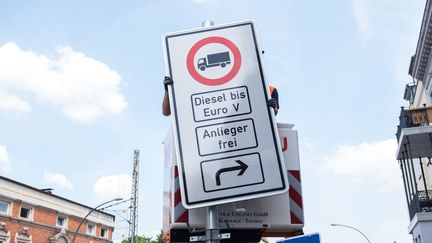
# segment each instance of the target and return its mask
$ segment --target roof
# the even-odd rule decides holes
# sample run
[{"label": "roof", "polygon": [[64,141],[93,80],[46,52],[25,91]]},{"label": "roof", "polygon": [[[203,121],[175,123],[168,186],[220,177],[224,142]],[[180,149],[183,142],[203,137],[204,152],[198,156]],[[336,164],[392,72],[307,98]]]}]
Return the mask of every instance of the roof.
[{"label": "roof", "polygon": [[425,74],[427,70],[427,66],[429,62],[432,44],[432,17],[431,19],[432,11],[431,0],[427,0],[423,16],[421,27],[417,44],[416,52],[413,60],[414,62],[410,64],[410,70],[409,72],[415,79],[423,81],[425,77]]},{"label": "roof", "polygon": [[[14,184],[16,184],[38,192],[43,193],[48,196],[63,200],[88,209],[91,210],[94,208],[71,200],[66,198],[64,198],[46,191],[36,188],[20,182],[1,176],[0,175],[0,180],[4,180]],[[104,214],[108,216],[113,218],[113,220],[115,220],[115,216],[111,214],[98,210],[94,210],[102,214]]]}]

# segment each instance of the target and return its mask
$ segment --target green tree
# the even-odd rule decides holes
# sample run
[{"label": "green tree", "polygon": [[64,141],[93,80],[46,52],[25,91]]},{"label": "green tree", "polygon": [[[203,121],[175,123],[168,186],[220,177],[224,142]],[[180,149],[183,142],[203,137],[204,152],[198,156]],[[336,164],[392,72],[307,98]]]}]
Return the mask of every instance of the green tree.
[{"label": "green tree", "polygon": [[159,234],[156,236],[156,241],[155,239],[154,243],[165,243],[165,241],[163,239],[163,230],[161,230]]},{"label": "green tree", "polygon": [[[163,239],[163,230],[161,230],[159,234],[155,237],[157,238],[153,240],[152,237],[142,236],[137,236],[135,239],[134,243],[165,243],[165,241]],[[129,243],[131,242],[130,239],[126,239],[121,242],[123,243]]]},{"label": "green tree", "polygon": [[[141,236],[136,236],[134,242],[135,243],[153,243],[152,239],[151,237]],[[130,239],[126,239],[121,242],[123,243],[130,243],[131,241]]]}]

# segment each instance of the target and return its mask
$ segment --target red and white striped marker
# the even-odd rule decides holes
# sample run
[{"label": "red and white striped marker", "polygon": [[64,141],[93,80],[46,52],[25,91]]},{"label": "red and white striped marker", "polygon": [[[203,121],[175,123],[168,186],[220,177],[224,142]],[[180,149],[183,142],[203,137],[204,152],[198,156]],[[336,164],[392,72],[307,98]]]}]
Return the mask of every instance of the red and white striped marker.
[{"label": "red and white striped marker", "polygon": [[178,168],[176,165],[171,168],[173,168],[174,188],[174,216],[174,222],[177,223],[188,223],[189,220],[188,215],[188,210],[182,205],[182,201],[180,189],[180,185]]},{"label": "red and white striped marker", "polygon": [[[291,224],[304,224],[304,217],[302,200],[301,181],[300,170],[288,169],[288,179],[290,187],[288,192],[290,200],[290,208]],[[288,137],[281,137],[281,144],[283,154],[288,150]],[[288,168],[292,167],[285,162]]]}]

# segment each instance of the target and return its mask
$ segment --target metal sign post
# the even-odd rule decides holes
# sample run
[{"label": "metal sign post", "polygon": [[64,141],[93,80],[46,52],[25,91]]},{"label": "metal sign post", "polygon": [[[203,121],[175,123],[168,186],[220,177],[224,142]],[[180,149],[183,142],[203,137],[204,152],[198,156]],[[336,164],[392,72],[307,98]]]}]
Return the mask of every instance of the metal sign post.
[{"label": "metal sign post", "polygon": [[214,237],[212,236],[216,236],[219,234],[218,225],[218,213],[217,206],[210,206],[208,207],[207,208],[207,229],[206,231],[207,243],[219,243],[219,240],[214,240]]},{"label": "metal sign post", "polygon": [[[218,234],[218,222],[219,218],[218,211],[216,206],[211,206],[207,207],[207,225],[206,223],[207,232],[206,230],[207,243],[217,243],[220,241],[213,241],[211,235],[212,237],[213,232]],[[206,27],[213,26],[214,22],[210,20],[207,20],[202,23],[202,27]]]}]

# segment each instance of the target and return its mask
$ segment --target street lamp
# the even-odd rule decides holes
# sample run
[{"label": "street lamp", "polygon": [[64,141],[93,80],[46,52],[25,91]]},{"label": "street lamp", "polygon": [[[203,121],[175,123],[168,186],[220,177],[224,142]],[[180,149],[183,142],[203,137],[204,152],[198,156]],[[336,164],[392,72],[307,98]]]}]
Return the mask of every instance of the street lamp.
[{"label": "street lamp", "polygon": [[364,236],[369,243],[370,243],[370,241],[366,236],[366,235],[359,230],[351,226],[340,224],[331,224],[331,226],[338,226],[350,228],[355,230]]},{"label": "street lamp", "polygon": [[111,200],[110,200],[99,205],[90,210],[90,212],[82,219],[75,232],[74,231],[74,236],[72,242],[73,243],[74,243],[79,230],[81,226],[85,220],[89,215],[100,207],[104,205],[108,204],[115,201],[120,201],[124,199],[120,198],[116,198]]}]

